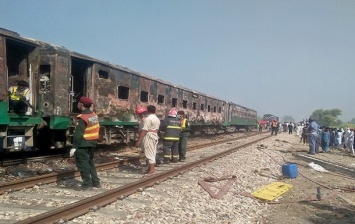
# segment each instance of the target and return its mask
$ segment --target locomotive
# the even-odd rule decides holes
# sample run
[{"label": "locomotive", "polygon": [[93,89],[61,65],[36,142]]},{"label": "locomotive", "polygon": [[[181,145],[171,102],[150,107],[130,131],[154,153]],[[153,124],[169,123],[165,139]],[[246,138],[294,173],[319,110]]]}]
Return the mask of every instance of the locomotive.
[{"label": "locomotive", "polygon": [[[99,117],[100,125],[100,134],[99,143],[109,145],[115,143],[128,143],[136,139],[137,123],[134,111],[138,106],[154,105],[157,109],[156,115],[163,120],[171,107],[175,107],[179,110],[183,110],[188,116],[190,122],[192,134],[199,132],[209,134],[221,131],[235,131],[241,129],[249,130],[256,127],[257,121],[257,112],[249,108],[170,83],[133,70],[72,51],[64,47],[54,45],[38,40],[22,37],[18,33],[0,28],[0,83],[2,87],[0,91],[0,152],[9,152],[36,149],[66,149],[71,146],[75,125],[75,118],[80,112],[77,107],[77,103],[81,96],[87,96],[94,101],[94,110]],[[29,102],[30,108],[27,114],[17,114],[9,111],[8,88],[15,85],[20,79],[28,82],[31,94]]]}]

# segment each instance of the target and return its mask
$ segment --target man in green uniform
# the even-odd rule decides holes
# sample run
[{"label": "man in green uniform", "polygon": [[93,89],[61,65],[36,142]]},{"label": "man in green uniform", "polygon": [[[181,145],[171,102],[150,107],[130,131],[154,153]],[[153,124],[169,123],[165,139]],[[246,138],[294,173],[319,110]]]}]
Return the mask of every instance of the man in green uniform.
[{"label": "man in green uniform", "polygon": [[180,162],[184,162],[186,158],[187,139],[189,135],[190,129],[190,125],[187,118],[184,112],[185,111],[178,111],[177,114],[177,118],[180,119],[181,125],[181,131],[180,135],[178,148],[179,154],[179,160]]},{"label": "man in green uniform", "polygon": [[70,152],[70,156],[75,155],[76,159],[76,166],[80,172],[81,176],[83,182],[79,190],[87,190],[93,188],[91,187],[101,188],[100,181],[97,175],[96,169],[93,160],[94,154],[94,150],[97,144],[97,140],[99,136],[99,125],[98,116],[90,110],[90,108],[94,102],[90,99],[84,96],[79,99],[78,107],[81,111],[81,114],[77,116],[77,122],[73,139],[73,148]]}]

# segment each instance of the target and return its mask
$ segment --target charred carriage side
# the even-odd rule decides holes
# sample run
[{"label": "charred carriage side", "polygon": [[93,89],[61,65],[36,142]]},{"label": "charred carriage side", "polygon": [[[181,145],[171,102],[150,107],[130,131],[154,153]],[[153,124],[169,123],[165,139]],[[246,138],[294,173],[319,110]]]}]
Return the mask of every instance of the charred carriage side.
[{"label": "charred carriage side", "polygon": [[[77,103],[81,96],[90,97],[94,102],[94,110],[99,117],[100,123],[100,140],[101,144],[127,143],[136,138],[137,121],[133,112],[138,106],[151,104],[157,107],[157,115],[160,119],[164,118],[171,107],[185,111],[191,124],[191,134],[198,132],[212,134],[221,131],[234,131],[242,128],[248,130],[256,124],[256,111],[198,92],[160,80],[132,70],[71,51],[65,48],[42,42],[19,37],[16,33],[0,32],[0,82],[3,86],[14,85],[17,80],[25,80],[29,82],[32,95],[29,103],[34,107],[29,114],[19,115],[8,112],[8,106],[6,89],[0,89],[0,100],[1,115],[0,119],[1,135],[1,149],[9,149],[15,146],[13,138],[22,138],[23,147],[44,149],[53,148],[65,148],[72,144],[72,137],[75,124],[74,120],[78,113]],[[19,148],[14,151],[23,149]]]},{"label": "charred carriage side", "polygon": [[[40,54],[40,49],[38,43],[35,41],[22,38],[16,33],[5,29],[0,29],[0,83],[2,88],[0,88],[0,151],[19,151],[31,147],[35,144],[34,134],[41,123],[40,115],[38,114],[38,110],[35,106],[37,103],[37,98],[34,97],[33,91],[35,92],[38,88],[34,81],[38,65]],[[9,86],[16,86],[19,80],[26,81],[27,82],[32,92],[29,92],[29,99],[25,102],[30,106],[24,115],[20,115],[12,113],[8,113],[9,107],[9,102],[8,97],[13,93],[8,93]]]}]

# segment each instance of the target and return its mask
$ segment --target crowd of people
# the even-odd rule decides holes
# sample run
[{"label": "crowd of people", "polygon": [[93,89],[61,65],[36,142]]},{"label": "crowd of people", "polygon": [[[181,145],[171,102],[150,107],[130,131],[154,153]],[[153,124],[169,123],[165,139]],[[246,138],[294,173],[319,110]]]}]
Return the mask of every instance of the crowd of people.
[{"label": "crowd of people", "polygon": [[311,118],[297,123],[291,122],[287,122],[281,123],[276,120],[274,120],[265,124],[259,124],[259,132],[262,132],[264,128],[267,131],[271,131],[271,135],[275,135],[282,131],[291,134],[296,133],[296,135],[300,137],[300,142],[304,144],[308,143],[310,148],[308,154],[314,155],[319,152],[319,148],[322,148],[322,152],[329,152],[330,147],[335,147],[340,148],[351,153],[355,156],[354,147],[355,149],[354,134],[355,130],[348,127],[344,128],[340,128],[320,127],[318,123]]}]

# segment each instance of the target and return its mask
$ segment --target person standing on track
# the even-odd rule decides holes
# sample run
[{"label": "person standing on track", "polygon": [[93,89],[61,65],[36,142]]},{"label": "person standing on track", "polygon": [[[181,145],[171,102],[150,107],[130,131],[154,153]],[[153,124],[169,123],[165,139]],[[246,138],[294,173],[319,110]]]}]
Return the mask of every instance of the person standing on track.
[{"label": "person standing on track", "polygon": [[96,168],[93,161],[94,155],[94,150],[97,144],[97,140],[99,137],[99,129],[100,129],[98,117],[95,113],[90,110],[90,108],[93,104],[93,101],[89,98],[82,96],[79,101],[78,107],[81,111],[81,114],[77,116],[76,126],[73,138],[73,147],[70,151],[70,156],[75,155],[76,159],[76,165],[80,173],[83,182],[79,190],[87,190],[93,188],[91,187],[101,188],[100,180],[97,175]]},{"label": "person standing on track", "polygon": [[178,146],[181,130],[181,125],[180,121],[177,117],[177,109],[175,108],[171,108],[168,114],[167,118],[164,119],[160,126],[160,130],[164,132],[163,143],[164,159],[164,163],[168,164],[171,162],[178,162],[179,156]]},{"label": "person standing on track", "polygon": [[158,134],[160,123],[160,122],[159,118],[155,115],[156,109],[156,107],[150,104],[147,108],[147,115],[145,119],[143,121],[142,127],[139,133],[138,141],[135,143],[136,147],[141,147],[144,151],[145,156],[149,163],[148,168],[146,175],[153,175],[155,172],[156,157],[158,140],[159,138]]},{"label": "person standing on track", "polygon": [[320,126],[311,118],[309,118],[309,122],[310,122],[309,126],[307,130],[308,137],[309,143],[309,150],[308,154],[315,155],[315,154],[317,151],[317,143],[319,130]]},{"label": "person standing on track", "polygon": [[177,114],[177,118],[180,119],[181,125],[181,130],[178,147],[179,156],[179,160],[180,162],[184,162],[186,160],[186,156],[187,140],[189,135],[190,129],[190,125],[184,111],[178,111]]},{"label": "person standing on track", "polygon": [[278,129],[278,122],[276,119],[272,121],[271,124],[271,132],[272,130],[271,134],[272,136],[275,132],[275,135],[277,135]]}]

